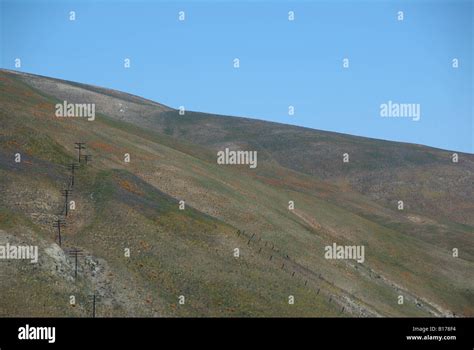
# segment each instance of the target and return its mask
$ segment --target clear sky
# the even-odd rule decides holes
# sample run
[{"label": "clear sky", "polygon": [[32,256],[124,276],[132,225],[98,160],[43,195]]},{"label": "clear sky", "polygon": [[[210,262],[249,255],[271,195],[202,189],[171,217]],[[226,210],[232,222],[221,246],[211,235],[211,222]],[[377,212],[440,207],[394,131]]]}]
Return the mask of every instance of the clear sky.
[{"label": "clear sky", "polygon": [[[473,1],[258,1],[190,1],[180,2],[148,1],[47,1],[1,0],[1,67],[112,88],[139,95],[176,108],[182,105],[190,110],[256,118],[364,136],[417,143],[448,149],[474,153],[473,102]],[[414,103],[420,105],[421,117],[418,122],[408,118],[381,118],[380,105],[389,101],[396,103]],[[240,58],[240,69],[233,68],[233,58]],[[76,11],[76,21],[69,21],[69,11]],[[288,21],[288,11],[295,11],[295,21]],[[397,21],[397,11],[404,11],[404,21]],[[131,58],[131,68],[124,68],[124,58]],[[185,10],[185,21],[178,21],[178,13]],[[15,58],[21,58],[22,68],[15,68]],[[459,68],[452,68],[453,58],[459,59]],[[295,106],[295,115],[288,115],[289,105]],[[343,58],[349,58],[349,68],[343,68]]]}]

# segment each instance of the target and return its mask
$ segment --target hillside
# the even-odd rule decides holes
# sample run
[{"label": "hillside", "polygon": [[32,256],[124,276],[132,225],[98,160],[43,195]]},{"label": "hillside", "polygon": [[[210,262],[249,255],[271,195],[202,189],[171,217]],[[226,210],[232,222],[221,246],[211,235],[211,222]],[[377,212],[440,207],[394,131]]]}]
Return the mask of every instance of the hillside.
[{"label": "hillside", "polygon": [[[91,294],[98,295],[97,316],[474,316],[474,155],[457,152],[460,162],[452,163],[453,152],[418,145],[377,140],[262,121],[187,111],[184,116],[165,105],[109,89],[0,69],[0,244],[30,244],[39,246],[39,264],[0,259],[0,316],[91,316]],[[218,165],[215,152],[225,148],[258,151],[258,167]],[[73,103],[95,103],[96,119],[55,117],[55,104],[65,101]],[[365,262],[325,259],[325,247],[333,244],[365,246]],[[79,164],[72,186],[67,165],[77,160],[76,142],[83,142],[93,161]],[[68,187],[77,206],[65,218],[64,199],[60,192]],[[74,259],[65,252],[72,247],[81,249],[78,277],[74,279]],[[59,247],[53,221],[63,217],[67,224]],[[71,294],[78,300],[74,307],[69,304]],[[14,162],[16,152],[21,154],[21,163]],[[349,163],[343,163],[344,152],[350,155]],[[404,201],[404,210],[396,208],[399,200]],[[288,202],[293,201],[296,209],[289,211]],[[234,248],[240,248],[240,257],[234,257]],[[453,257],[453,248],[459,249],[459,257]],[[125,153],[130,154],[130,163],[124,162]],[[124,249],[130,249],[130,258],[124,255]],[[185,296],[185,304],[179,304],[180,296]],[[294,304],[288,304],[289,296],[294,296]],[[180,209],[180,200],[186,201],[184,209]],[[397,303],[401,294],[405,303]]]}]

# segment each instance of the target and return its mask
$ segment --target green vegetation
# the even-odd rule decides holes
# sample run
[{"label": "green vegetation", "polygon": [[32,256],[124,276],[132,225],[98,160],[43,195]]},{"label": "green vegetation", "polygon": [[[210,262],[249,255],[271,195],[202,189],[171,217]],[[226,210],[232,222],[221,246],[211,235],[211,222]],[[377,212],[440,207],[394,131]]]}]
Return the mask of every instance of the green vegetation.
[{"label": "green vegetation", "polygon": [[[60,89],[67,82],[56,80],[56,88],[44,83],[46,78],[17,75],[2,71],[0,75],[0,193],[0,239],[11,237],[40,245],[43,262],[34,268],[8,262],[9,284],[2,284],[0,315],[47,316],[86,316],[91,311],[86,299],[93,291],[102,295],[101,316],[415,316],[474,315],[472,292],[474,288],[473,191],[474,156],[461,154],[462,162],[453,166],[446,151],[419,146],[369,139],[278,124],[192,112],[180,117],[176,111],[161,110],[155,104],[120,92],[73,84],[78,90]],[[68,215],[63,248],[58,248],[51,223],[65,205],[61,193],[70,174],[65,165],[76,160],[76,141],[84,142],[93,161],[77,168],[72,197],[78,207]],[[59,121],[51,114],[50,105],[65,98],[73,100],[96,97],[99,114],[94,122],[73,119]],[[258,169],[241,166],[217,166],[216,152],[226,146],[258,151]],[[333,243],[365,246],[365,264],[324,259],[324,247]],[[67,247],[77,247],[85,251],[77,281],[72,280],[70,260],[60,254]],[[126,122],[111,109],[109,114],[99,112],[117,103],[139,103],[141,112],[128,112]],[[76,307],[54,303],[73,292],[80,301]],[[25,153],[25,162],[15,165],[12,155],[16,152]],[[27,280],[31,281],[20,294],[12,291]],[[350,153],[350,163],[342,164],[342,153]],[[452,247],[460,248],[459,258],[452,258]],[[399,212],[396,201],[403,200],[406,208]],[[405,295],[405,305],[398,305],[397,296]],[[124,153],[131,153],[131,163],[124,163]],[[289,201],[295,201],[295,210],[288,210]],[[185,296],[185,305],[178,304],[180,295]],[[180,200],[185,200],[185,210],[180,210]],[[288,304],[289,296],[294,296],[295,304]],[[237,247],[241,256],[233,256]]]}]

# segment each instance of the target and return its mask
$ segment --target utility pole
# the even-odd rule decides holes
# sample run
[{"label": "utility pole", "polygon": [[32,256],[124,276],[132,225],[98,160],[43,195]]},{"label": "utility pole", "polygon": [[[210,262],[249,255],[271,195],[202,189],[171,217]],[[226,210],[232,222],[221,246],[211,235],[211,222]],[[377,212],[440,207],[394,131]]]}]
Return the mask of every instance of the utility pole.
[{"label": "utility pole", "polygon": [[83,142],[75,142],[75,149],[79,150],[78,151],[78,158],[80,164],[81,161],[81,150],[84,150],[85,148],[85,143]]},{"label": "utility pole", "polygon": [[98,295],[97,297],[95,293],[89,297],[92,297],[92,317],[95,318],[96,316],[96,303],[97,299],[101,299],[100,298]]},{"label": "utility pole", "polygon": [[95,318],[96,308],[95,309],[96,303],[96,296],[94,292],[93,297],[93,318]]},{"label": "utility pole", "polygon": [[68,204],[69,195],[71,194],[72,190],[66,189],[61,191],[63,197],[65,197],[66,208],[65,213],[66,218],[68,214],[69,202]]},{"label": "utility pole", "polygon": [[75,260],[75,276],[74,274],[75,279],[77,278],[78,264],[78,256],[82,256],[83,254],[82,250],[75,248],[71,248],[66,250],[67,254],[73,256]]},{"label": "utility pole", "polygon": [[68,168],[71,172],[71,187],[75,186],[74,185],[74,182],[75,170],[79,168],[79,164],[75,163],[70,163],[69,165],[68,163]]},{"label": "utility pole", "polygon": [[66,223],[64,219],[59,219],[59,218],[53,222],[53,227],[58,229],[58,238],[59,246],[63,245],[62,244],[61,232],[61,228],[66,226]]}]

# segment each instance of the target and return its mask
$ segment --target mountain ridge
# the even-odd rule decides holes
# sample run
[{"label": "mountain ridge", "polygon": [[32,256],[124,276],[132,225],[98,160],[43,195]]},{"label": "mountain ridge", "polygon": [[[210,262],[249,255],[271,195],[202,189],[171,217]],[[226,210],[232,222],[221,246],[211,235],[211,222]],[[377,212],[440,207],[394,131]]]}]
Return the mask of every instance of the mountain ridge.
[{"label": "mountain ridge", "polygon": [[[360,135],[356,135],[348,133],[320,129],[316,129],[309,127],[267,120],[235,115],[209,113],[201,111],[196,111],[190,110],[185,113],[191,113],[195,115],[212,115],[221,118],[231,118],[249,122],[262,122],[267,123],[270,125],[282,126],[288,128],[296,128],[299,130],[306,130],[337,135],[341,136],[364,139],[395,144],[415,146],[427,148],[442,151],[453,152],[470,155],[474,155],[474,153],[443,148],[422,144],[406,141],[398,141]],[[98,92],[104,91],[100,93],[106,94],[109,92],[117,93],[121,95],[127,95],[134,99],[138,99],[142,101],[148,102],[152,105],[162,106],[170,111],[178,112],[178,109],[170,107],[166,105],[147,98],[145,98],[135,94],[121,91],[116,89],[105,88],[101,86],[97,85],[76,82],[64,79],[52,77],[31,73],[2,68],[0,68],[0,72],[2,71],[8,73],[15,74],[37,78],[45,79],[58,82],[64,84],[71,84],[86,90],[92,88],[98,89]]]}]

